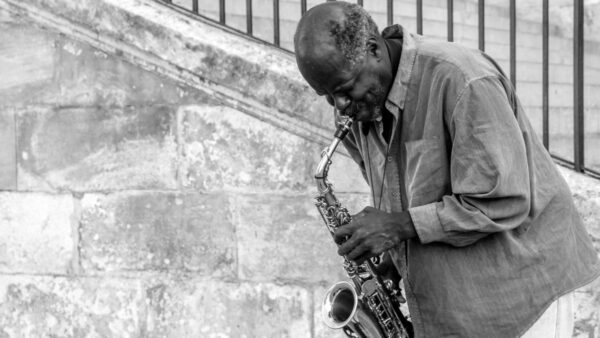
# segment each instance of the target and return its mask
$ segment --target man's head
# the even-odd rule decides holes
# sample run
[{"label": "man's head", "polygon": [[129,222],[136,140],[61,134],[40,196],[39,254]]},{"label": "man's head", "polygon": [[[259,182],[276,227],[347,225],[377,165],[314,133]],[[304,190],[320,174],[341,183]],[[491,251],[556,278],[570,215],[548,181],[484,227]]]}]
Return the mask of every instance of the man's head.
[{"label": "man's head", "polygon": [[325,95],[329,103],[333,105],[343,114],[353,116],[361,122],[379,118],[393,79],[393,73],[385,42],[380,36],[376,25],[366,11],[359,5],[337,1],[324,3],[310,9],[299,22],[294,39],[297,64],[302,75],[313,89],[320,95]]}]

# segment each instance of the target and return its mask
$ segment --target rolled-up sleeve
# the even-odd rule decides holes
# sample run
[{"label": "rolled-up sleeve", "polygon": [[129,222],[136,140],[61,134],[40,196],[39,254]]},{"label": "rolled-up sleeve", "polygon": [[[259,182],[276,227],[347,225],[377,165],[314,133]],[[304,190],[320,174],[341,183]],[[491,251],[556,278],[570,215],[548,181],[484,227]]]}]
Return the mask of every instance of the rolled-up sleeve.
[{"label": "rolled-up sleeve", "polygon": [[410,208],[409,210],[421,243],[442,242],[457,246],[469,245],[491,233],[504,231],[516,228],[525,222],[530,210],[530,179],[526,147],[524,137],[503,84],[497,77],[490,76],[473,80],[466,86],[457,99],[455,106],[446,120],[452,146],[449,151],[451,190],[451,194],[443,196],[441,201]]}]

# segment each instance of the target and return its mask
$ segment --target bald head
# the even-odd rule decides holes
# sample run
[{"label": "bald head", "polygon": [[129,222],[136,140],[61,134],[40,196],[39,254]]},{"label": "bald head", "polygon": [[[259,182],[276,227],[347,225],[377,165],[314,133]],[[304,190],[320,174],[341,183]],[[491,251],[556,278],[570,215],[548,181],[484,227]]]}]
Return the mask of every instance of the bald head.
[{"label": "bald head", "polygon": [[385,40],[379,35],[375,24],[369,15],[361,6],[340,1],[322,3],[310,9],[300,20],[294,39],[297,64],[301,74],[318,95],[325,96],[327,100],[340,114],[351,116],[358,121],[373,121],[380,117],[392,80],[392,68]]},{"label": "bald head", "polygon": [[321,60],[337,57],[339,61],[345,63],[352,68],[361,61],[366,50],[367,39],[374,35],[378,35],[377,26],[369,15],[361,6],[340,1],[322,3],[312,8],[300,19],[294,38],[294,44],[297,59],[300,67],[302,61]]}]

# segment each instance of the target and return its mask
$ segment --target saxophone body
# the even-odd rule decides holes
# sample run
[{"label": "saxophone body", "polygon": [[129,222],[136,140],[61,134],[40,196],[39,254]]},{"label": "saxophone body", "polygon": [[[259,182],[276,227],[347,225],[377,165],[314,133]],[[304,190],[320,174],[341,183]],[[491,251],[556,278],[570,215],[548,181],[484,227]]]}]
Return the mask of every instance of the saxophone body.
[{"label": "saxophone body", "polygon": [[[413,336],[412,326],[400,310],[400,304],[404,302],[399,285],[399,280],[386,279],[377,273],[376,258],[357,265],[344,258],[343,267],[351,281],[342,281],[335,284],[327,291],[323,301],[322,316],[325,323],[329,328],[342,329],[348,337],[380,338],[408,338]],[[353,120],[349,118],[338,126],[332,142],[323,152],[315,174],[318,191],[315,204],[321,215],[329,232],[332,236],[335,229],[350,222],[351,217],[347,209],[342,206],[333,193],[332,185],[327,181],[327,176],[332,157],[338,145],[350,130]]]}]

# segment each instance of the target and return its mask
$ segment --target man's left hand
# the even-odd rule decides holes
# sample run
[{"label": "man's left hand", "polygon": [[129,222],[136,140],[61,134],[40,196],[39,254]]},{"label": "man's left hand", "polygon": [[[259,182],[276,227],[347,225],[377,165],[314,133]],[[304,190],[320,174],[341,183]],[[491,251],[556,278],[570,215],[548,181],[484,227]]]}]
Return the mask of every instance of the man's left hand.
[{"label": "man's left hand", "polygon": [[386,251],[399,244],[400,242],[417,236],[410,214],[406,211],[398,213],[388,213],[371,207],[367,207],[360,212],[352,217],[352,221],[348,224],[338,228],[334,234],[334,239],[339,246],[338,253],[350,260],[360,264],[367,259],[378,255]]}]

